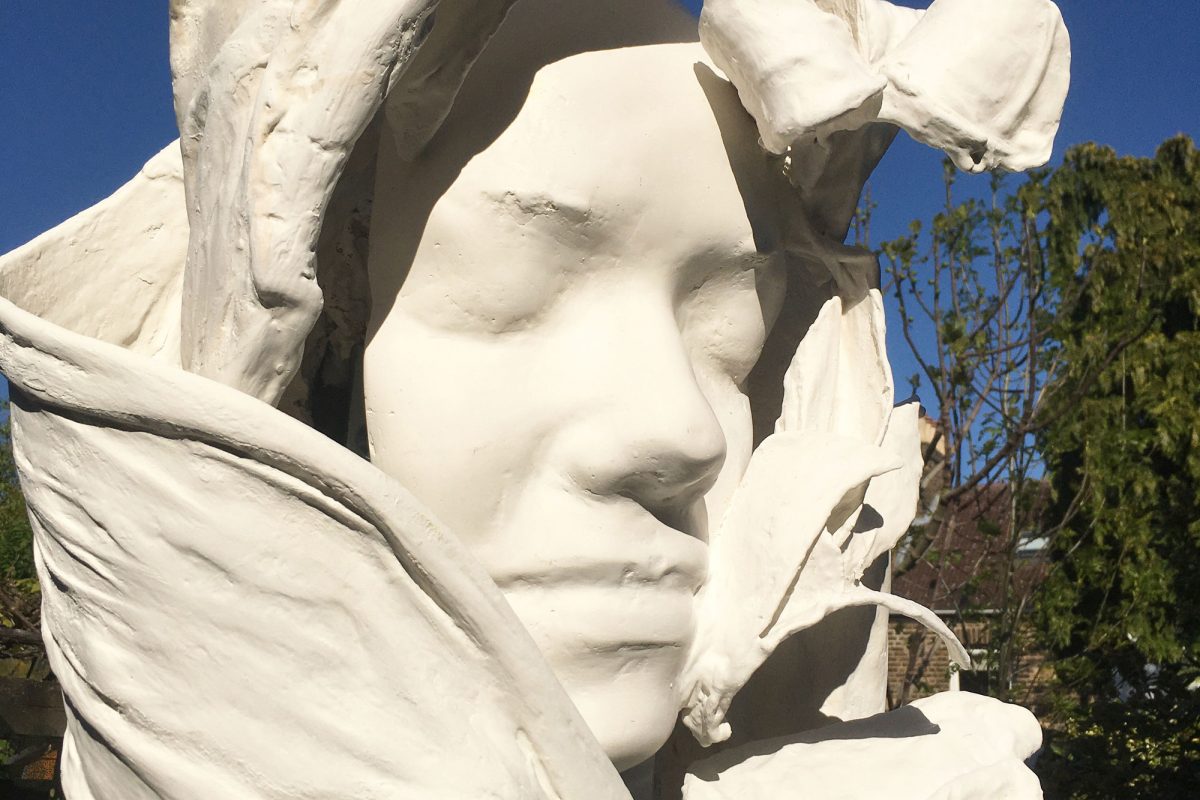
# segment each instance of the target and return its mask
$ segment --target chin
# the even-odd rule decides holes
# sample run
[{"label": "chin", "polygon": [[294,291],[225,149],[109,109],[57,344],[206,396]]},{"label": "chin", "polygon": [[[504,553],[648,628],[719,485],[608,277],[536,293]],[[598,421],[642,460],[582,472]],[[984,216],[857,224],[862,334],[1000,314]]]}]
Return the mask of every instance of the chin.
[{"label": "chin", "polygon": [[606,682],[590,682],[564,681],[567,691],[607,755],[619,771],[625,771],[649,759],[664,745],[674,729],[679,711],[679,705],[674,678],[678,675],[677,659],[664,657],[652,660],[670,663],[629,665]]},{"label": "chin", "polygon": [[619,770],[624,771],[652,757],[671,735],[680,711],[679,683],[695,629],[693,584],[660,582],[621,587],[598,583],[579,582],[550,586],[525,583],[506,591],[506,597],[603,748]]}]

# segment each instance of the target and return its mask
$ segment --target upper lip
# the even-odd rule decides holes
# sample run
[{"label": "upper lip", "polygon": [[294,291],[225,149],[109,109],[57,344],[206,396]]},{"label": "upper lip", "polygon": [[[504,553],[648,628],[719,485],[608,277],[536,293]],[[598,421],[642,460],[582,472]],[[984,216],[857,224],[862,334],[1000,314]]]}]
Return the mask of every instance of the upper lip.
[{"label": "upper lip", "polygon": [[518,558],[515,562],[491,564],[489,569],[498,586],[507,589],[523,586],[601,585],[698,591],[707,576],[708,546],[691,532],[670,524],[662,517],[629,498],[622,496],[610,499],[628,509],[636,508],[631,525],[621,526],[621,535],[569,536],[556,540],[562,547],[558,552],[547,552],[543,548],[537,555],[535,565]]},{"label": "upper lip", "polygon": [[685,590],[694,594],[703,583],[706,573],[703,563],[690,558],[664,559],[648,556],[644,558],[586,559],[563,561],[534,570],[518,569],[495,576],[496,582],[501,588],[508,589],[524,586],[561,586],[578,585],[593,586],[598,584],[611,586]]}]

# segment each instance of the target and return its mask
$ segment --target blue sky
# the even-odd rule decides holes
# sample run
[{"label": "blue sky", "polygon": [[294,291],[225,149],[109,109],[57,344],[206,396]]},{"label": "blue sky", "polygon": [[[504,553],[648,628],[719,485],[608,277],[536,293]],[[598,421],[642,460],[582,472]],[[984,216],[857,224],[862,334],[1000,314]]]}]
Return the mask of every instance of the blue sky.
[{"label": "blue sky", "polygon": [[[1,0],[0,11],[0,252],[5,252],[110,194],[151,156],[175,138],[167,57],[167,13],[165,0]],[[1149,155],[1163,139],[1180,132],[1200,136],[1200,0],[1059,0],[1073,41],[1073,80],[1054,159],[1070,144],[1088,141],[1107,143],[1123,154]],[[901,234],[913,217],[928,218],[940,206],[940,155],[901,136],[870,182],[877,209],[874,227],[875,240]],[[912,374],[899,346],[893,349],[897,375]],[[984,186],[987,178],[963,178],[964,190]],[[924,6],[910,0],[903,5]]]}]

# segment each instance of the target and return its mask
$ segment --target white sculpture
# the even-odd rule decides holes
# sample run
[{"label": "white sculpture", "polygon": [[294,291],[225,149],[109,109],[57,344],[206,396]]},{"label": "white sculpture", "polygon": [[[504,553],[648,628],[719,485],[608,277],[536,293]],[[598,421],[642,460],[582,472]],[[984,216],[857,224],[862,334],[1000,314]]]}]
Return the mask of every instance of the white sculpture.
[{"label": "white sculpture", "polygon": [[[953,635],[928,611],[887,593],[887,553],[912,519],[920,461],[913,404],[894,408],[874,259],[841,243],[864,181],[900,126],[971,168],[1023,168],[1046,159],[1067,85],[1068,42],[1057,9],[1047,0],[937,0],[925,14],[874,0],[712,0],[697,24],[667,0],[539,1],[499,1],[179,0],[172,3],[173,60],[182,147],[168,148],[115,196],[0,260],[0,365],[13,384],[15,447],[36,533],[47,646],[69,706],[63,773],[68,798],[630,798],[617,772],[658,756],[657,797],[768,799],[788,797],[1031,798],[1041,793],[1022,761],[1039,747],[1040,731],[1028,712],[967,694],[944,695],[883,715],[886,608],[926,621],[965,659]],[[680,713],[701,744],[733,740],[712,759],[669,737]],[[365,423],[371,462],[350,451]]]}]

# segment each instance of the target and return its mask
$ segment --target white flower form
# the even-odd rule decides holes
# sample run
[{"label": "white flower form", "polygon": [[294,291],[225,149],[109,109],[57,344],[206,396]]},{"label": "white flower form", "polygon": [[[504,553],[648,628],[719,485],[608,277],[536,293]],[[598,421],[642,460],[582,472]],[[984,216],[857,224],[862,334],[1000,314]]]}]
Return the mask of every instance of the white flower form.
[{"label": "white flower form", "polygon": [[859,304],[844,311],[840,297],[829,299],[799,346],[785,378],[784,397],[775,432],[757,448],[721,522],[710,541],[710,575],[699,597],[699,630],[684,679],[684,721],[703,746],[726,740],[733,733],[725,717],[734,696],[783,641],[845,607],[880,606],[923,623],[946,642],[952,659],[961,666],[969,665],[969,657],[952,632],[933,612],[916,603],[863,585],[863,574],[895,545],[914,519],[922,462],[915,402],[892,409],[893,390],[884,347],[882,296],[874,289]]},{"label": "white flower form", "polygon": [[1070,41],[1058,7],[1049,0],[934,0],[926,11],[897,7],[883,0],[708,0],[701,16],[701,40],[710,56],[736,86],[744,105],[756,120],[764,148],[780,154],[799,141],[880,122],[897,124],[919,141],[945,151],[959,168],[973,172],[995,169],[1021,171],[1048,161],[1069,84]]},{"label": "white flower form", "polygon": [[[863,584],[864,572],[892,549],[914,518],[921,465],[915,403],[892,410],[894,391],[885,349],[882,296],[869,276],[872,259],[863,252],[846,261],[838,226],[826,220],[825,232],[812,231],[805,243],[837,278],[838,295],[829,300],[799,346],[785,380],[783,408],[775,432],[758,447],[711,542],[710,575],[700,597],[698,634],[682,684],[684,721],[704,746],[727,739],[732,732],[725,718],[733,697],[782,642],[843,607],[876,605],[920,621],[943,637],[955,662],[969,664],[965,650],[941,620],[927,608]],[[965,171],[1023,170],[1048,161],[1069,82],[1069,40],[1058,8],[1048,0],[935,0],[926,11],[898,7],[882,0],[707,0],[701,19],[701,41],[715,64],[727,74],[756,124],[765,149],[792,155],[804,211],[811,216],[840,202],[829,186],[863,185],[830,160],[837,147],[834,134],[898,125],[926,144],[942,149]],[[862,141],[862,180],[888,143]]]}]

